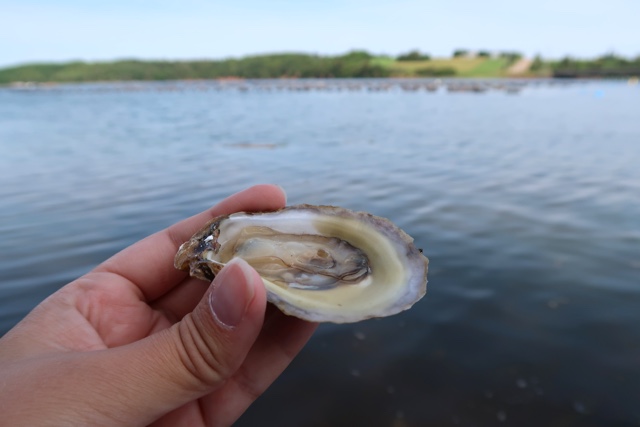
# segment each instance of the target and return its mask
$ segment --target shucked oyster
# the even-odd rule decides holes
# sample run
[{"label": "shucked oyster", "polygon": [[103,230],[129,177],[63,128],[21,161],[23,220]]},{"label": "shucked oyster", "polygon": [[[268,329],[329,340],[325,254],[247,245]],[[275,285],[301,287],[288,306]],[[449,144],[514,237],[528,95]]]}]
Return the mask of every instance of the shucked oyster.
[{"label": "shucked oyster", "polygon": [[234,257],[241,257],[258,271],[266,287],[268,300],[285,313],[311,321],[343,323],[354,322],[374,317],[384,317],[408,309],[426,293],[428,259],[413,245],[413,239],[388,220],[362,212],[354,212],[343,208],[328,206],[299,205],[263,213],[236,213],[215,218],[180,247],[175,259],[176,268],[190,271],[191,276],[210,281],[223,266]]}]

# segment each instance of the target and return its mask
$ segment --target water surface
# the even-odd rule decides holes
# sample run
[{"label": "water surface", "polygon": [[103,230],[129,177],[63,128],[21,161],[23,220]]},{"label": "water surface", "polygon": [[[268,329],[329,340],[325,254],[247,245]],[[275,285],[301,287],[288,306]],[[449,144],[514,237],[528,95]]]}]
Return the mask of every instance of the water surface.
[{"label": "water surface", "polygon": [[428,295],[411,310],[397,316],[350,325],[322,325],[309,344],[280,379],[238,422],[239,426],[279,425],[283,426],[562,425],[640,425],[640,203],[640,88],[617,82],[562,84],[551,82],[516,83],[518,94],[494,88],[483,93],[411,90],[397,84],[383,90],[369,90],[374,81],[340,81],[340,87],[278,88],[278,82],[222,84],[216,82],[74,85],[46,88],[0,89],[0,333],[4,333],[42,299],[124,247],[253,184],[267,182],[280,184],[288,191],[289,203],[335,204],[388,217],[413,236],[431,260]]}]

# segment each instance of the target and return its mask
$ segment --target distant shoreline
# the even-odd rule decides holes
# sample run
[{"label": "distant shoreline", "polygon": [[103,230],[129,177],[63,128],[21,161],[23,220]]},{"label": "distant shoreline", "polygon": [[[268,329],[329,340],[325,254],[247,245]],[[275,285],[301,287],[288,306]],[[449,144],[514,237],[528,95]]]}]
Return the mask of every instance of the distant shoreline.
[{"label": "distant shoreline", "polygon": [[448,78],[494,78],[517,77],[521,78],[550,77],[575,78],[632,78],[640,75],[640,57],[630,60],[610,55],[586,61],[579,61],[566,58],[560,61],[545,61],[538,57],[532,59],[523,57],[515,52],[493,55],[487,53],[471,54],[465,51],[457,51],[452,58],[433,58],[415,51],[398,57],[375,56],[359,50],[338,56],[324,56],[305,54],[272,54],[214,61],[152,61],[126,60],[106,62],[78,62],[30,64],[0,69],[0,85],[20,84],[20,82],[41,83],[71,83],[94,82],[151,81],[233,79],[363,78],[415,78],[419,77]]}]

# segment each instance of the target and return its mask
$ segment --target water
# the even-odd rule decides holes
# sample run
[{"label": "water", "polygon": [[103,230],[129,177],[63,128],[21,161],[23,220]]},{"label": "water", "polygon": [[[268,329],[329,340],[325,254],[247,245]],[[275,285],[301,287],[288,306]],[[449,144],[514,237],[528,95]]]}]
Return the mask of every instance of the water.
[{"label": "water", "polygon": [[362,425],[372,426],[473,425],[563,426],[640,425],[640,167],[640,87],[617,82],[562,84],[534,81],[515,95],[498,89],[480,93],[391,89],[374,91],[353,87],[284,90],[255,83],[222,85],[214,82],[81,85],[0,91],[0,334],[5,332],[46,296],[132,242],[208,207],[228,195],[255,183],[276,182],[287,190],[290,203],[335,204],[388,217],[412,235],[431,260],[428,295],[410,311],[393,317],[350,325],[323,325],[278,382],[237,422],[238,426],[279,425],[283,426]]}]

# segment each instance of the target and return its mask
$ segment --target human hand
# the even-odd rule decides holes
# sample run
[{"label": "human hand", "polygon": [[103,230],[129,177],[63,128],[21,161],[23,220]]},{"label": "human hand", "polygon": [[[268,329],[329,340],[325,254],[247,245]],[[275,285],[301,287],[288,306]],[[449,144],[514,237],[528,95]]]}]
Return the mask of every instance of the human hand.
[{"label": "human hand", "polygon": [[173,259],[179,246],[213,216],[240,211],[275,210],[285,205],[285,194],[277,187],[263,184],[231,196],[209,210],[178,223],[123,250],[90,272],[51,295],[0,340],[0,399],[3,425],[171,425],[231,425],[278,376],[307,342],[317,325],[284,315],[272,306],[266,307],[266,291],[258,274],[242,260],[232,261],[220,272],[210,286],[173,268]]}]

